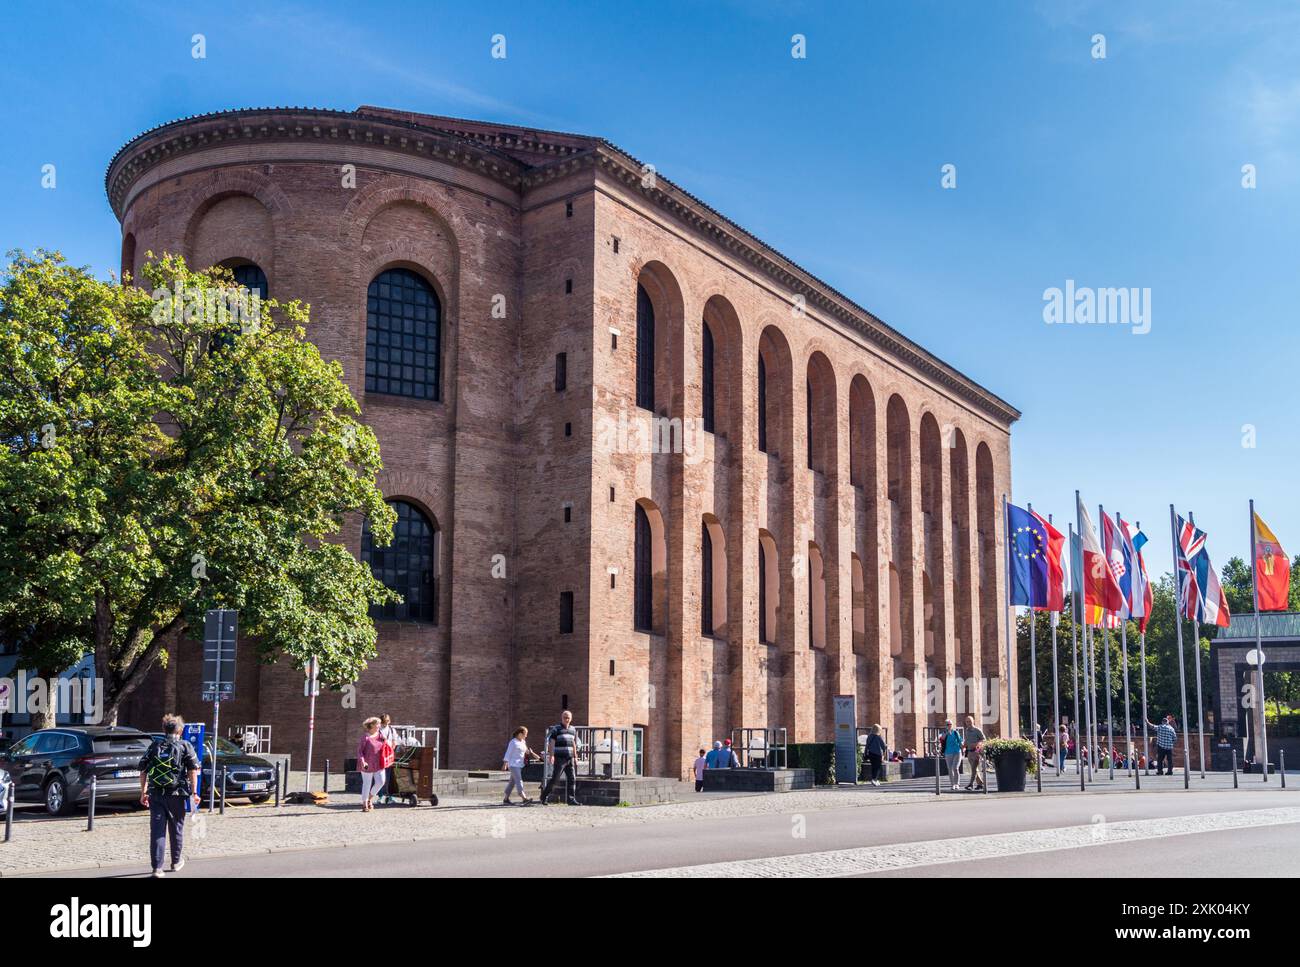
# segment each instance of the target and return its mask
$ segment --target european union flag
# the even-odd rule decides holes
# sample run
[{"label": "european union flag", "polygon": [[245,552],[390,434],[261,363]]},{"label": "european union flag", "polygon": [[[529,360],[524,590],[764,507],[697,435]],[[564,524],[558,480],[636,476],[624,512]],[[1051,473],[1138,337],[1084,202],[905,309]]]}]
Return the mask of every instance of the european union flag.
[{"label": "european union flag", "polygon": [[1008,503],[1008,544],[1011,605],[1044,606],[1049,603],[1049,549],[1047,532],[1044,523],[1036,514]]}]

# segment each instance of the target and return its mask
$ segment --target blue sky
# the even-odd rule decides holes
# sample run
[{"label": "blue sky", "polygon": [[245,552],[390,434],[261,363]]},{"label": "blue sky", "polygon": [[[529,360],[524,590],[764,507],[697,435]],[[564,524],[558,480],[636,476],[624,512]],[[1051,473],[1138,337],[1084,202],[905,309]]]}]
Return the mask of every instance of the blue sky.
[{"label": "blue sky", "polygon": [[[603,135],[726,214],[1025,412],[1013,431],[1014,498],[1073,520],[1073,490],[1146,525],[1153,570],[1169,569],[1168,504],[1194,511],[1216,565],[1247,550],[1247,498],[1252,496],[1288,551],[1300,552],[1300,510],[1294,498],[1300,439],[1285,376],[1298,358],[1296,282],[1300,277],[1300,5],[1277,2],[926,2],[778,3],[765,0],[641,4],[165,3],[128,1],[109,5],[54,3],[10,8],[0,47],[6,149],[0,153],[0,239],[4,249],[44,245],[104,274],[117,267],[120,236],[103,194],[103,171],[116,148],[146,128],[186,115],[244,106],[301,105],[349,109],[365,103]],[[1137,336],[1130,326],[1048,326],[1043,320],[1043,291],[1071,279],[1079,286],[1150,288],[1151,331]],[[790,57],[795,32],[807,36],[807,58]],[[40,187],[44,164],[57,165],[57,188]],[[491,37],[505,34],[507,58],[490,57]],[[190,56],[194,33],[206,35],[206,59]],[[1242,165],[1256,165],[1257,188],[1242,188]],[[955,190],[939,184],[945,163],[958,169]],[[1105,35],[1106,59],[1093,58],[1093,34]],[[1254,426],[1255,447],[1242,447],[1245,424]]]}]

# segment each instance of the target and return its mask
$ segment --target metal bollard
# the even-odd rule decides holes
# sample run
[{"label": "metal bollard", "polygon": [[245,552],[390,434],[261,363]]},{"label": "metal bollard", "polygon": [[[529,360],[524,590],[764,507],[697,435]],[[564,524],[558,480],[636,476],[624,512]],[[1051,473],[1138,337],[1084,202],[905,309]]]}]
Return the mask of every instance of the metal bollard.
[{"label": "metal bollard", "polygon": [[941,768],[940,761],[940,755],[938,751],[936,751],[935,760],[935,792],[936,796],[941,795],[940,786],[940,774]]},{"label": "metal bollard", "polygon": [[1279,759],[1279,771],[1281,783],[1281,788],[1286,788],[1285,754],[1283,749],[1278,749]]},{"label": "metal bollard", "polygon": [[1135,788],[1140,791],[1141,788],[1141,769],[1137,767],[1134,767],[1133,772],[1135,780]]},{"label": "metal bollard", "polygon": [[327,757],[325,761],[323,779],[323,792],[328,793],[330,773],[330,761]]},{"label": "metal bollard", "polygon": [[281,797],[281,769],[279,761],[275,762],[275,807],[280,807]]},{"label": "metal bollard", "polygon": [[97,794],[97,775],[92,773],[90,789],[88,812],[87,832],[94,831],[95,809]]},{"label": "metal bollard", "polygon": [[12,838],[12,829],[14,809],[14,800],[13,789],[11,787],[6,804],[4,841],[9,842]]},{"label": "metal bollard", "polygon": [[986,760],[981,757],[981,762],[982,790],[983,794],[987,794],[988,792],[987,765]]},{"label": "metal bollard", "polygon": [[1237,759],[1237,755],[1235,747],[1232,750],[1232,771],[1234,788],[1239,788],[1238,782]]},{"label": "metal bollard", "polygon": [[226,803],[227,783],[227,769],[224,765],[221,770],[221,796],[219,812],[224,815]]}]

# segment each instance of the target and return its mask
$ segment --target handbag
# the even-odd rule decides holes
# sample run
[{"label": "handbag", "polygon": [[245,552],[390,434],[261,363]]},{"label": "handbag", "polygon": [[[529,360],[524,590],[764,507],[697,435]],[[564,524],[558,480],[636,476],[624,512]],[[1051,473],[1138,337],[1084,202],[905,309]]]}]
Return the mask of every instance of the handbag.
[{"label": "handbag", "polygon": [[382,747],[381,754],[381,768],[385,770],[392,767],[395,761],[395,751],[393,746],[390,742],[385,741]]}]

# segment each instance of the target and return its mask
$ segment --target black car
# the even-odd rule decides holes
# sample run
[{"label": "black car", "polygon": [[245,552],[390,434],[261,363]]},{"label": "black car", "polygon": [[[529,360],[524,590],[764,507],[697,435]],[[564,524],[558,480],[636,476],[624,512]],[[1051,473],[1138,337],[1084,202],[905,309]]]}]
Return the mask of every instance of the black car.
[{"label": "black car", "polygon": [[[246,753],[227,739],[217,738],[217,772],[225,771],[225,788],[217,788],[217,797],[227,799],[246,798],[255,805],[266,802],[274,792],[276,784],[275,767],[268,761],[258,756]],[[202,795],[206,799],[211,778],[211,756],[209,753],[202,765],[201,782]],[[205,742],[210,753],[212,743],[210,738]],[[162,733],[154,733],[152,737],[161,738]]]},{"label": "black car", "polygon": [[61,727],[36,731],[19,740],[0,756],[0,769],[10,774],[15,802],[43,802],[50,815],[67,815],[89,799],[92,774],[96,779],[97,803],[139,804],[139,763],[151,742],[151,736],[132,728],[97,726],[81,727]]}]

